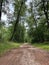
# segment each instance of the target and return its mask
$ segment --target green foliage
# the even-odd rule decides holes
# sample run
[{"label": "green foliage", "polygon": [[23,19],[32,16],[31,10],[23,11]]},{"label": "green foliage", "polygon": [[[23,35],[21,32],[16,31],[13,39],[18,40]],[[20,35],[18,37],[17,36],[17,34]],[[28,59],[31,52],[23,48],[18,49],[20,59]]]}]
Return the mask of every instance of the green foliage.
[{"label": "green foliage", "polygon": [[33,40],[30,42],[40,42],[49,41],[49,29],[45,29],[48,28],[46,26],[42,26],[42,24],[38,26],[37,29],[32,28],[28,31],[29,37]]},{"label": "green foliage", "polygon": [[[44,3],[45,7],[45,11],[44,13],[43,1],[42,4],[39,0],[35,0],[34,2],[32,1],[33,2],[29,2],[29,6],[27,5],[26,4],[27,0],[14,0],[15,2],[13,6],[14,8],[14,12],[12,16],[12,22],[10,19],[9,25],[7,28],[5,24],[6,23],[0,22],[0,41],[5,41],[9,40],[12,35],[13,37],[12,41],[13,39],[13,41],[22,42],[26,41],[26,42],[30,41],[28,42],[40,42],[49,41],[49,29],[47,29],[47,24],[49,24],[45,21],[47,21],[46,17],[46,13],[49,17],[48,12],[46,12],[47,10],[47,4],[49,7],[49,3],[44,2],[46,3]],[[25,26],[24,25],[25,23],[23,25],[23,21],[26,22],[28,24],[28,28],[29,29],[25,30]],[[39,3],[40,2],[40,4],[36,7],[38,8],[34,7]],[[38,16],[39,14],[39,18],[37,18]],[[11,12],[10,16],[12,14]],[[14,33],[11,32],[15,31],[14,32]],[[10,25],[11,23],[11,27]],[[4,1],[5,3],[5,0]],[[49,11],[49,8],[48,9]]]},{"label": "green foliage", "polygon": [[25,14],[25,12],[27,8],[25,4],[25,2],[27,0],[15,0],[15,4],[13,5],[15,5],[15,9],[14,14],[16,17],[18,14],[18,12],[20,8],[21,4],[21,2],[24,2],[24,3],[21,10],[20,15],[20,16],[24,16]]},{"label": "green foliage", "polygon": [[[16,30],[14,34],[13,41],[18,42],[24,42],[25,30],[25,28],[23,24],[19,23],[16,27]],[[10,29],[11,30],[13,29],[13,27]],[[12,30],[11,32],[10,35],[12,32]]]},{"label": "green foliage", "polygon": [[44,42],[46,43],[33,43],[32,45],[38,48],[43,49],[49,51],[49,42]]},{"label": "green foliage", "polygon": [[[35,0],[33,4],[32,2],[29,9],[28,7],[29,12],[28,10],[28,12],[30,15],[30,17],[29,15],[27,19],[28,27],[29,27],[28,30],[28,35],[31,40],[32,44],[34,42],[40,42],[49,41],[49,31],[48,33],[49,29],[47,28],[47,24],[49,23],[46,22],[47,20],[45,15],[46,13],[45,14],[44,11],[43,3],[39,2],[41,1]],[[46,8],[45,10],[47,10],[47,5],[49,4],[44,3],[44,4]],[[37,18],[39,14],[39,18],[36,19],[36,16]],[[36,6],[38,7],[36,9],[35,5]],[[35,12],[34,7],[36,10]],[[32,5],[34,4],[35,6]],[[37,10],[37,14],[36,12]],[[38,3],[39,3],[39,4],[38,5]],[[48,14],[48,11],[47,13]]]},{"label": "green foliage", "polygon": [[3,39],[3,37],[4,27],[5,23],[1,21],[0,22],[0,41],[4,40]]}]

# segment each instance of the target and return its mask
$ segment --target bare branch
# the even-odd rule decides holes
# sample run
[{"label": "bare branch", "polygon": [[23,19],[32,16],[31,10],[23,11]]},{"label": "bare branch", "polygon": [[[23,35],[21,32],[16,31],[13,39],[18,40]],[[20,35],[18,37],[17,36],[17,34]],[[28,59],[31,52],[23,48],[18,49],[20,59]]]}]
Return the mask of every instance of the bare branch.
[{"label": "bare branch", "polygon": [[41,2],[39,2],[35,7],[39,6],[39,5],[43,3]]}]

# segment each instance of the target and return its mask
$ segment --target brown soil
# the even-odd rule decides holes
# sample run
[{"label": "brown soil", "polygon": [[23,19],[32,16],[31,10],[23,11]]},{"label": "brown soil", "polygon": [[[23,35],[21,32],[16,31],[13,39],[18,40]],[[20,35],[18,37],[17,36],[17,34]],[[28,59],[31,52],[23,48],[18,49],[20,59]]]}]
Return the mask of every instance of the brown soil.
[{"label": "brown soil", "polygon": [[0,57],[0,65],[49,65],[49,52],[47,52],[43,50],[37,49],[39,48],[32,47],[32,46],[27,44],[23,44],[22,46],[21,44],[21,47],[17,49],[13,49],[9,52],[4,55],[5,56]]}]

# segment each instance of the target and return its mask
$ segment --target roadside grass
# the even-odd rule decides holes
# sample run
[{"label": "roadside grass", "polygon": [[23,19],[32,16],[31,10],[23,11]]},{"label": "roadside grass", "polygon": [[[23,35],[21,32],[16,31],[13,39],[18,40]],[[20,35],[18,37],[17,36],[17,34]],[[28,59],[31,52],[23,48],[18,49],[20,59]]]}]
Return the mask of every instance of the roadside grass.
[{"label": "roadside grass", "polygon": [[18,48],[21,44],[20,43],[8,42],[3,42],[5,43],[0,43],[0,56],[6,52],[7,51],[14,48]]},{"label": "roadside grass", "polygon": [[44,42],[46,43],[37,43],[31,44],[34,46],[45,50],[49,51],[49,42]]}]

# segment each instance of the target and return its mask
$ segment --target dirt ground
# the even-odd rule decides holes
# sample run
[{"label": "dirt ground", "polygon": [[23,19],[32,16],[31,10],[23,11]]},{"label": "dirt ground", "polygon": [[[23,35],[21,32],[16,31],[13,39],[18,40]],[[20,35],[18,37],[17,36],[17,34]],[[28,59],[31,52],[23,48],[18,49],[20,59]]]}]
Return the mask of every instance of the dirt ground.
[{"label": "dirt ground", "polygon": [[26,44],[24,44],[19,47],[21,48],[13,49],[5,54],[4,56],[0,57],[0,65],[49,65],[49,52],[36,48],[31,46],[32,45]]}]

